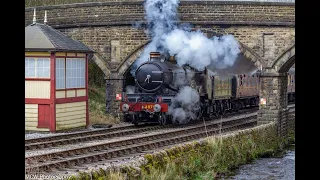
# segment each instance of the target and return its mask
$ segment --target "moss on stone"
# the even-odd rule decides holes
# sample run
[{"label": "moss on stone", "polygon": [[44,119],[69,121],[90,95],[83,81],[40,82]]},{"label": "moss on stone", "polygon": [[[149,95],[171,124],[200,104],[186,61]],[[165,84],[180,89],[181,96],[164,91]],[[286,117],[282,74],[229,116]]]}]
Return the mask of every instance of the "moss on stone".
[{"label": "moss on stone", "polygon": [[148,154],[144,156],[146,163],[137,168],[138,167],[125,166],[120,168],[120,171],[110,171],[94,172],[90,174],[80,174],[80,179],[84,179],[88,178],[97,179],[105,178],[109,179],[116,174],[118,178],[123,179],[168,179],[213,179],[222,174],[228,174],[233,169],[239,166],[239,165],[247,163],[259,157],[272,155],[283,148],[289,141],[288,139],[294,139],[294,131],[289,131],[292,133],[286,138],[282,138],[277,136],[276,126],[273,122],[268,124],[230,134],[214,137],[209,137],[199,142],[194,142],[166,149],[154,154]]}]

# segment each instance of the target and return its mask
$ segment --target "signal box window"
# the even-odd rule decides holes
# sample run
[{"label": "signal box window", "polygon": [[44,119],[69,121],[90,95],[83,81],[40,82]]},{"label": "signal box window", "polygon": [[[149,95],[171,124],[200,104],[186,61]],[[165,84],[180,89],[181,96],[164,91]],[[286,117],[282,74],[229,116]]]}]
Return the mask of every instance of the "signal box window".
[{"label": "signal box window", "polygon": [[85,58],[58,58],[56,61],[56,89],[81,88],[85,88],[85,68],[86,64],[85,62]]},{"label": "signal box window", "polygon": [[25,60],[25,78],[50,78],[50,58],[40,58],[30,57],[26,57]]}]

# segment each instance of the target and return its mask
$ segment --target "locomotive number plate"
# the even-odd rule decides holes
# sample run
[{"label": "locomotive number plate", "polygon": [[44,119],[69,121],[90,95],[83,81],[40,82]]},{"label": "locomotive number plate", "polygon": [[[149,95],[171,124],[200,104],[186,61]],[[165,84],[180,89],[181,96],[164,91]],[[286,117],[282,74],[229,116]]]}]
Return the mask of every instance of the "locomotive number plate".
[{"label": "locomotive number plate", "polygon": [[153,109],[154,105],[144,105],[146,106],[142,106],[142,109]]}]

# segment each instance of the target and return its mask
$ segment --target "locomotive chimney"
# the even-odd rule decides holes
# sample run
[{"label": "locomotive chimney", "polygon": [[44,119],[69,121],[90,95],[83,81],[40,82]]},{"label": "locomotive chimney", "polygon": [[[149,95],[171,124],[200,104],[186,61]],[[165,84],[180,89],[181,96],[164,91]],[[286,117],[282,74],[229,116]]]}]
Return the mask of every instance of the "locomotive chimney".
[{"label": "locomotive chimney", "polygon": [[169,62],[174,63],[172,64],[177,64],[176,60],[174,56],[170,56],[169,58]]},{"label": "locomotive chimney", "polygon": [[161,54],[158,52],[150,52],[150,61],[153,60],[159,60],[160,62]]}]

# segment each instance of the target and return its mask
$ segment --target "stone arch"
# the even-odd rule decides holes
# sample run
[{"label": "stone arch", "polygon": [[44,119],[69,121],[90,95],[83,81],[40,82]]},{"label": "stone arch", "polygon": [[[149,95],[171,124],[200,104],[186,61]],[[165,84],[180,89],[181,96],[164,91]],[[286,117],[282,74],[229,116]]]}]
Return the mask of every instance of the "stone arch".
[{"label": "stone arch", "polygon": [[111,72],[109,67],[108,66],[97,52],[95,53],[90,57],[88,58],[94,61],[97,65],[103,72],[106,78],[107,77],[109,76]]},{"label": "stone arch", "polygon": [[121,62],[116,70],[118,73],[118,75],[122,76],[127,70],[134,62],[140,55],[143,51],[146,46],[152,41],[150,40],[144,43],[139,46],[134,50]]},{"label": "stone arch", "polygon": [[261,69],[267,66],[267,63],[256,53],[250,48],[242,43],[241,42],[237,42],[240,44],[240,50],[243,55],[253,63],[254,63],[255,66],[259,69]]},{"label": "stone arch", "polygon": [[[129,54],[120,64],[117,69],[118,75],[122,76],[133,63],[139,56],[143,51],[146,46],[152,41],[150,40],[142,44]],[[252,62],[253,62],[255,66],[259,69],[261,69],[267,66],[267,64],[260,56],[247,46],[242,43],[238,41],[240,46],[240,52],[248,59]]]},{"label": "stone arch", "polygon": [[289,70],[295,62],[295,44],[294,44],[288,48],[279,56],[276,59],[272,65],[272,69],[279,73],[284,73],[289,71]]}]

